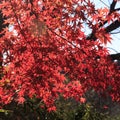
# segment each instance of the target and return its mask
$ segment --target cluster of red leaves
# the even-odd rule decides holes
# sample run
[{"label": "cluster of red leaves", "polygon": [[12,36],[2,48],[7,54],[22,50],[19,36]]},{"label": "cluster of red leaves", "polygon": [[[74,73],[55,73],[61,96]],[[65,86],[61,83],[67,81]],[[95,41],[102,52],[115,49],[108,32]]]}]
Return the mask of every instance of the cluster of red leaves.
[{"label": "cluster of red leaves", "polygon": [[[108,93],[112,96],[114,100],[120,101],[119,84],[120,86],[120,72],[115,65],[111,62],[107,56],[108,54],[107,50],[103,47],[101,45],[99,41],[90,41],[86,40],[85,33],[82,31],[83,27],[83,22],[86,21],[90,28],[97,31],[98,27],[97,22],[103,22],[101,15],[103,11],[97,11],[92,3],[88,0],[80,0],[79,2],[76,0],[53,0],[52,2],[48,0],[33,0],[33,2],[28,0],[21,1],[11,0],[2,0],[0,7],[4,15],[8,18],[5,22],[15,27],[11,33],[9,29],[5,29],[5,34],[0,40],[0,46],[3,53],[5,57],[3,61],[4,67],[3,73],[4,75],[0,83],[0,101],[1,105],[7,104],[12,101],[16,101],[23,104],[26,98],[31,98],[34,96],[44,102],[47,107],[51,110],[56,109],[53,107],[55,100],[59,98],[59,95],[62,95],[66,98],[72,97],[81,102],[85,102],[84,96],[84,92],[92,88],[101,93],[106,91]],[[104,33],[101,39],[101,34],[96,34],[99,40],[106,43],[106,37],[110,41],[109,35]],[[100,19],[94,19],[95,17]],[[96,20],[96,23],[92,19]]]}]

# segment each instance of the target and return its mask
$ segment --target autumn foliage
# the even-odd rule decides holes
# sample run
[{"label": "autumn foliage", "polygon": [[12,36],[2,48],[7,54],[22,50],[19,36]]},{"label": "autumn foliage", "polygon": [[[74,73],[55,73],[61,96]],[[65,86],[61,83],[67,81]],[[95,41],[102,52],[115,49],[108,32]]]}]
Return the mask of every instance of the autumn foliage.
[{"label": "autumn foliage", "polygon": [[[5,34],[0,38],[0,51],[3,55],[2,60],[2,71],[3,76],[0,82],[0,103],[1,107],[4,105],[14,101],[18,102],[20,104],[24,103],[27,99],[35,97],[40,99],[46,106],[50,110],[55,110],[54,102],[62,95],[66,99],[71,97],[80,102],[83,103],[85,102],[85,92],[89,90],[93,89],[99,93],[97,94],[107,95],[109,94],[113,100],[120,101],[120,68],[110,59],[108,51],[103,45],[112,40],[109,33],[105,31],[104,27],[101,27],[106,20],[109,23],[119,18],[120,14],[115,11],[110,14],[108,8],[96,9],[93,3],[88,0],[21,0],[2,0],[0,7],[4,16],[7,18],[4,23],[9,23],[9,27],[6,28],[1,32]],[[84,31],[85,24],[94,32],[94,37],[88,37]]]}]

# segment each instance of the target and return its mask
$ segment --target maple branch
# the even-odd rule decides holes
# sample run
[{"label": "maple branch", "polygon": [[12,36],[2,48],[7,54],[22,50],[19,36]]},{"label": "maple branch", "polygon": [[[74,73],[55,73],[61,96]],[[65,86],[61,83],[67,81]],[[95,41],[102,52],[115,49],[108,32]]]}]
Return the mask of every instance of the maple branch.
[{"label": "maple branch", "polygon": [[67,39],[61,36],[52,30],[51,28],[47,27],[50,31],[63,40],[67,42],[73,46],[81,51],[85,54],[87,55],[87,53],[83,50],[78,47],[77,46]]},{"label": "maple branch", "polygon": [[117,1],[115,0],[113,0],[110,6],[110,13],[114,11],[115,9],[115,8]]},{"label": "maple branch", "polygon": [[[105,30],[106,33],[109,33],[116,29],[120,27],[120,21],[119,20],[115,20],[115,21],[106,27]],[[115,10],[116,3],[117,5],[117,1],[115,0],[113,0],[110,6],[110,11],[108,15],[109,15],[115,11],[120,10],[120,8],[116,8]],[[92,32],[89,36],[88,35],[86,39],[88,40],[92,40],[96,41],[97,39],[96,35],[95,37],[95,33],[93,30]],[[116,53],[118,54],[111,54],[110,57],[112,60],[120,60],[120,53]],[[99,28],[106,24],[108,22],[107,19],[104,23],[100,23]]]},{"label": "maple branch", "polygon": [[[115,9],[115,8],[117,1],[113,0],[113,1],[110,6],[110,10],[109,11],[108,16],[112,14],[114,12],[119,10],[120,8]],[[104,22],[99,24],[99,27],[101,27],[107,23],[109,21],[107,20],[105,21]]]},{"label": "maple branch", "polygon": [[118,28],[119,26],[120,28],[120,21],[118,20],[115,21],[105,28],[106,33],[108,33]]},{"label": "maple branch", "polygon": [[[117,20],[115,21],[105,28],[106,33],[109,33],[114,30],[118,28],[119,26],[120,28],[120,21]],[[112,60],[120,60],[120,53],[116,54],[111,54],[110,56]],[[91,32],[93,33],[89,34],[91,35],[86,38],[88,40],[95,40],[93,41],[97,40],[97,36],[96,38],[95,33]]]},{"label": "maple branch", "polygon": [[116,53],[118,54],[111,54],[110,56],[111,60],[114,60],[112,61],[116,60],[120,60],[120,53]]},{"label": "maple branch", "polygon": [[[120,27],[120,21],[118,20],[115,21],[105,28],[106,33],[109,33],[116,29]],[[95,32],[92,32],[89,36],[88,35],[86,39],[89,40],[95,40],[93,41],[97,40],[97,37],[95,36]]]},{"label": "maple branch", "polygon": [[[120,21],[117,20],[115,21],[105,28],[106,33],[108,33],[118,28],[119,26],[120,28]],[[117,3],[117,2],[118,1],[114,0],[113,1],[110,6],[109,14],[107,15],[109,15],[115,11],[120,10],[120,8],[115,9],[115,7]],[[94,32],[93,32],[85,39],[90,40],[94,40],[95,41],[97,39]],[[105,21],[104,22],[99,24],[99,28],[106,24],[108,21],[107,20]]]},{"label": "maple branch", "polygon": [[115,31],[117,32],[112,32],[109,34],[116,34],[120,33],[120,31]]},{"label": "maple branch", "polygon": [[[118,28],[119,26],[120,28],[120,21],[117,20],[115,21],[111,24],[105,28],[105,31],[108,33]],[[117,5],[117,0],[113,0],[110,6],[109,14],[107,15],[109,15],[114,12],[120,10],[120,8],[116,8],[115,10],[116,3]],[[103,24],[103,25],[100,26],[100,27],[107,23],[109,21],[105,21]]]},{"label": "maple branch", "polygon": [[120,9],[120,8],[116,8],[116,9],[113,10],[115,11],[119,11]]}]

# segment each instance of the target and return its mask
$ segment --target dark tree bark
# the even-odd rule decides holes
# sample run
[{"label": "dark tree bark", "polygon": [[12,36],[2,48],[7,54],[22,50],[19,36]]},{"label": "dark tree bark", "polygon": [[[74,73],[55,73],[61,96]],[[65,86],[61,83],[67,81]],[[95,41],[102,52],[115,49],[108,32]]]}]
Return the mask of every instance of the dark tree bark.
[{"label": "dark tree bark", "polygon": [[[6,19],[3,15],[1,11],[0,11],[0,39],[4,34],[4,33],[1,33],[2,32],[3,32],[3,29],[8,26],[8,24],[4,24],[4,20]],[[2,76],[2,64],[3,58],[2,51],[0,51],[0,80]]]}]

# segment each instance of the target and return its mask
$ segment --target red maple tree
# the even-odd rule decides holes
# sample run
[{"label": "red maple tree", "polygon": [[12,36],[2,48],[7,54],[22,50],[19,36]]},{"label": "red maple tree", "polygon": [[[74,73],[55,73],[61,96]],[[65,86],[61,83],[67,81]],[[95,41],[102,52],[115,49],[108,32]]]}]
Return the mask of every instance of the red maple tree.
[{"label": "red maple tree", "polygon": [[[17,101],[19,103],[24,103],[27,98],[31,98],[34,96],[44,102],[49,110],[55,110],[54,104],[55,100],[59,98],[59,95],[63,95],[66,99],[70,97],[74,98],[78,101],[85,102],[84,95],[85,92],[91,89],[93,89],[99,93],[105,93],[110,95],[113,100],[120,101],[120,70],[118,66],[112,60],[116,56],[110,56],[108,51],[104,46],[103,48],[103,43],[111,42],[110,32],[120,26],[119,17],[120,15],[118,11],[120,9],[115,9],[115,5],[118,1],[113,0],[110,9],[106,8],[97,9],[93,3],[89,0],[45,0],[2,0],[0,7],[4,16],[7,18],[4,23],[6,23],[13,27],[11,32],[10,27],[6,28],[1,32],[5,34],[0,38],[0,51],[3,55],[2,60],[2,71],[3,76],[0,82],[0,102],[1,106],[9,103],[13,101]],[[85,25],[88,25],[92,32],[89,36],[85,34],[84,29]],[[108,23],[109,24],[106,28],[104,25]]]}]

